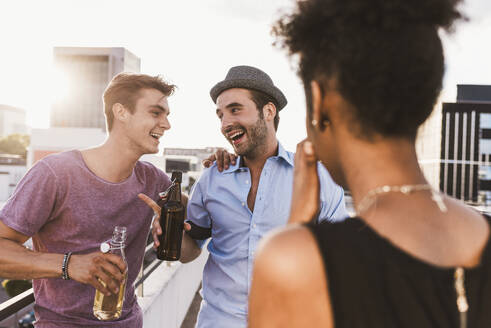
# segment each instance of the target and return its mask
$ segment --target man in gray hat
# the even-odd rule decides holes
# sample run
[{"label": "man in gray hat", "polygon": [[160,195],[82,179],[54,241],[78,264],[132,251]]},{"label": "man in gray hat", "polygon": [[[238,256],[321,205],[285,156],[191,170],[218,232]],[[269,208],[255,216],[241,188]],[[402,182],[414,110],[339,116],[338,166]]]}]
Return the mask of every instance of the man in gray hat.
[{"label": "man in gray hat", "polygon": [[[268,75],[259,69],[248,66],[238,66],[230,69],[224,81],[218,83],[210,91],[211,98],[217,105],[216,113],[221,123],[221,130],[226,139],[231,143],[238,156],[237,161],[221,172],[216,163],[204,171],[194,188],[188,203],[186,233],[184,238],[181,262],[192,261],[199,253],[206,240],[211,238],[208,244],[209,256],[203,274],[202,301],[197,327],[247,327],[248,300],[254,255],[261,237],[274,228],[285,225],[288,219],[292,194],[294,167],[294,154],[285,150],[275,137],[279,121],[278,112],[286,106],[287,100]],[[323,166],[319,165],[321,205],[314,220],[338,220],[346,218],[343,189],[334,183]],[[157,223],[154,227],[154,235],[161,231]]]}]

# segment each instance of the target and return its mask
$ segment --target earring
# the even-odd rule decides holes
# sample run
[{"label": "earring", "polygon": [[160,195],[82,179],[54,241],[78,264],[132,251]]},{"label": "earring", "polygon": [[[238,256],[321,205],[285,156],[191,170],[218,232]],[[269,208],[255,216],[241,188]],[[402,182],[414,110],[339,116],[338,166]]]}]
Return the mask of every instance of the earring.
[{"label": "earring", "polygon": [[318,125],[318,121],[314,119],[311,121],[312,126],[316,127]]}]

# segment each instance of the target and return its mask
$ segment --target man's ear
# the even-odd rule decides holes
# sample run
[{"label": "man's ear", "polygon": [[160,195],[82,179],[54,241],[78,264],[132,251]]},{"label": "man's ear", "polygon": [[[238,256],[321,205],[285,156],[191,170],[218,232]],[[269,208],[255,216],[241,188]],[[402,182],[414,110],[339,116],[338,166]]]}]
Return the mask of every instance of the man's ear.
[{"label": "man's ear", "polygon": [[126,120],[129,114],[127,109],[120,103],[116,103],[112,106],[112,110],[115,120],[124,121]]},{"label": "man's ear", "polygon": [[274,104],[270,102],[263,106],[263,117],[266,119],[273,121],[275,116],[276,116],[276,112],[277,110]]}]

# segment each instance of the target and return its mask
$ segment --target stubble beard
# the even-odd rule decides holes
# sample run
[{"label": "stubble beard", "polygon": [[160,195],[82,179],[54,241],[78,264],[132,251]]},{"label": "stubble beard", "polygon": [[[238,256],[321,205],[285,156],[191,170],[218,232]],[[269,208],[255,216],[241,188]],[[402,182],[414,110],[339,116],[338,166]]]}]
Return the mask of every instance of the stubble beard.
[{"label": "stubble beard", "polygon": [[234,148],[237,154],[241,156],[245,157],[249,159],[253,159],[265,152],[262,150],[266,147],[267,131],[265,120],[259,117],[255,124],[246,130],[247,135],[248,139],[248,144],[244,146],[242,150],[235,147]]}]

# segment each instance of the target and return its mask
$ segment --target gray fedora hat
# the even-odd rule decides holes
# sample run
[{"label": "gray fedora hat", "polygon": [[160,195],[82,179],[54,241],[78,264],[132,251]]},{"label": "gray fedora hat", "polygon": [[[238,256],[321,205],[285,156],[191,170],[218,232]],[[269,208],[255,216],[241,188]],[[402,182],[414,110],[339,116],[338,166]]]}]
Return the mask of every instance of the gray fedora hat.
[{"label": "gray fedora hat", "polygon": [[271,78],[263,71],[257,68],[249,66],[236,66],[229,69],[225,79],[218,83],[210,90],[210,95],[215,104],[219,95],[225,90],[233,88],[240,88],[256,90],[263,92],[276,100],[278,107],[278,112],[287,105],[287,100],[282,91],[275,86]]}]

